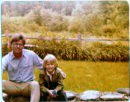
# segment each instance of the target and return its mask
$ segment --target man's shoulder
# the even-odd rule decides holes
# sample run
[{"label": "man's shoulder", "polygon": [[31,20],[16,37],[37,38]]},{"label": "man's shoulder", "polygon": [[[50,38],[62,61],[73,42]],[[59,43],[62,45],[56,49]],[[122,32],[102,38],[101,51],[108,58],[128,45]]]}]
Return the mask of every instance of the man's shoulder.
[{"label": "man's shoulder", "polygon": [[23,53],[26,54],[32,55],[36,53],[35,52],[31,50],[25,49],[23,49]]},{"label": "man's shoulder", "polygon": [[10,57],[12,53],[13,52],[9,52],[9,53],[2,57],[2,59],[6,59]]}]

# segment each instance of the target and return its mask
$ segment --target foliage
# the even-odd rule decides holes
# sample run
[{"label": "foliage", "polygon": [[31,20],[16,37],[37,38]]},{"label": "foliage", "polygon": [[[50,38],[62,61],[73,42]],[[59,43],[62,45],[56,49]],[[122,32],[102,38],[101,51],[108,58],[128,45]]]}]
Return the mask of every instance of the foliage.
[{"label": "foliage", "polygon": [[81,21],[83,21],[82,17],[79,19],[78,20],[75,16],[74,18],[71,18],[73,19],[69,21],[69,23],[68,28],[69,32],[79,33],[83,33],[84,31],[84,23]]},{"label": "foliage", "polygon": [[8,33],[12,32],[10,33],[19,33],[23,32],[21,33],[25,32],[23,33],[36,32],[40,30],[38,29],[42,28],[38,26],[35,22],[30,22],[32,21],[22,17],[12,17],[10,20],[9,17],[7,17],[3,16],[2,25],[2,33],[10,32]]},{"label": "foliage", "polygon": [[[2,7],[3,12],[2,21],[2,33],[4,33],[7,31],[11,33],[17,32],[32,33],[36,32],[41,33],[41,35],[48,32],[61,32],[63,31],[75,33],[80,33],[87,36],[91,33],[93,37],[94,36],[100,36],[111,37],[118,38],[116,37],[123,38],[128,38],[129,17],[129,7],[127,2],[125,1],[104,1],[100,2],[84,1],[76,1],[78,2],[72,1],[62,2],[58,1],[52,2],[47,1],[44,3],[39,1],[35,3],[33,2],[26,7],[22,5],[27,3],[25,2],[15,2],[9,3],[11,2],[5,2]],[[26,13],[23,12],[25,8],[28,9]],[[15,4],[19,4],[16,7]],[[14,9],[18,7],[20,9]],[[18,15],[18,10],[20,14]],[[13,9],[8,9],[11,8]]]},{"label": "foliage", "polygon": [[[32,43],[40,47],[34,48],[34,51],[38,53],[42,58],[48,53],[52,53],[56,56],[61,59],[68,60],[83,60],[100,61],[128,61],[128,46],[123,45],[120,43],[114,44],[108,45],[110,44],[98,43],[100,42],[93,43],[88,46],[82,45],[81,47],[81,42],[77,42],[73,41],[68,42],[64,40],[60,41],[58,41],[52,40],[54,41],[37,41]],[[42,46],[44,47],[41,47]]]},{"label": "foliage", "polygon": [[[98,61],[128,61],[128,46],[124,45],[120,43],[112,44],[108,44],[97,42],[91,43],[87,43],[87,45],[81,44],[81,42],[72,41],[68,41],[64,40],[64,39],[60,41],[56,41],[54,38],[52,41],[48,41],[36,40],[32,41],[32,44],[36,46],[28,48],[32,50],[35,52],[42,58],[44,58],[44,57],[47,53],[51,53],[55,55],[58,59],[71,60],[81,60]],[[2,52],[3,50],[3,56],[6,52],[7,53],[5,49],[7,48],[3,46]]]},{"label": "foliage", "polygon": [[[110,36],[115,36],[124,37],[128,38],[128,34],[129,20],[129,12],[128,14],[129,8],[128,3],[124,1],[108,1],[106,2],[102,2],[102,4],[101,8],[104,19],[103,22],[104,22],[103,29],[104,34],[106,33],[106,29],[108,32],[111,32],[107,34],[110,34]],[[122,32],[126,31],[125,33]],[[127,28],[127,31],[126,30]]]}]

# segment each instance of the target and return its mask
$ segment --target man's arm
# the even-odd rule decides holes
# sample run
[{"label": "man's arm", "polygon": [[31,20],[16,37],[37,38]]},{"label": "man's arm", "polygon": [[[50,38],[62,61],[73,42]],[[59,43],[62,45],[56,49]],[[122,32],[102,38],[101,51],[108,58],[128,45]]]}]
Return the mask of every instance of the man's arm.
[{"label": "man's arm", "polygon": [[34,66],[35,66],[40,69],[43,69],[43,60],[35,53],[33,53],[33,60]]},{"label": "man's arm", "polygon": [[2,59],[2,73],[7,69],[8,65],[8,60],[7,56],[4,56]]}]

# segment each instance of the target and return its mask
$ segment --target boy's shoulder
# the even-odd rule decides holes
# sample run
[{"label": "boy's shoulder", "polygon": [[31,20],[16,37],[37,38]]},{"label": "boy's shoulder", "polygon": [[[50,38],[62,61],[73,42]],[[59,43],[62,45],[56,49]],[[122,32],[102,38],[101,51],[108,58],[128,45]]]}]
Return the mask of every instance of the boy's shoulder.
[{"label": "boy's shoulder", "polygon": [[45,70],[40,70],[40,74],[39,75],[40,77],[44,77],[46,73],[45,74]]},{"label": "boy's shoulder", "polygon": [[61,68],[60,70],[60,68],[56,68],[56,72],[59,73],[60,73]]},{"label": "boy's shoulder", "polygon": [[66,78],[66,74],[64,73],[62,69],[58,68],[56,69],[56,73],[62,76],[64,80]]},{"label": "boy's shoulder", "polygon": [[56,68],[56,73],[61,74],[62,74],[61,71],[63,71],[59,68]]},{"label": "boy's shoulder", "polygon": [[[57,68],[56,67],[55,74],[55,75],[62,76],[63,80],[64,79],[66,78],[66,74],[61,70],[63,69]],[[43,78],[44,77],[47,75],[46,70],[42,70],[41,69],[40,74],[39,76]]]}]

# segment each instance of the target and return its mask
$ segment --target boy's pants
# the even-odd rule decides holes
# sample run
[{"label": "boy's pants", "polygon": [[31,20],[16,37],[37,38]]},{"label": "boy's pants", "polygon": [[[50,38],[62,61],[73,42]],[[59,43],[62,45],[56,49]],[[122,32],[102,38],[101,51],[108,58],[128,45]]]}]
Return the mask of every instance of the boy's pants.
[{"label": "boy's pants", "polygon": [[31,96],[31,98],[30,102],[39,102],[40,96],[40,90],[38,82],[34,81],[32,81],[24,83],[19,83],[6,80],[7,81],[3,80],[2,84],[3,92],[7,93],[9,95],[16,95],[27,96]]},{"label": "boy's pants", "polygon": [[49,94],[44,92],[41,94],[40,102],[41,101],[59,101],[57,102],[62,101],[67,102],[67,98],[66,93],[62,90],[57,92],[57,97],[52,99],[53,98],[49,97]]}]

